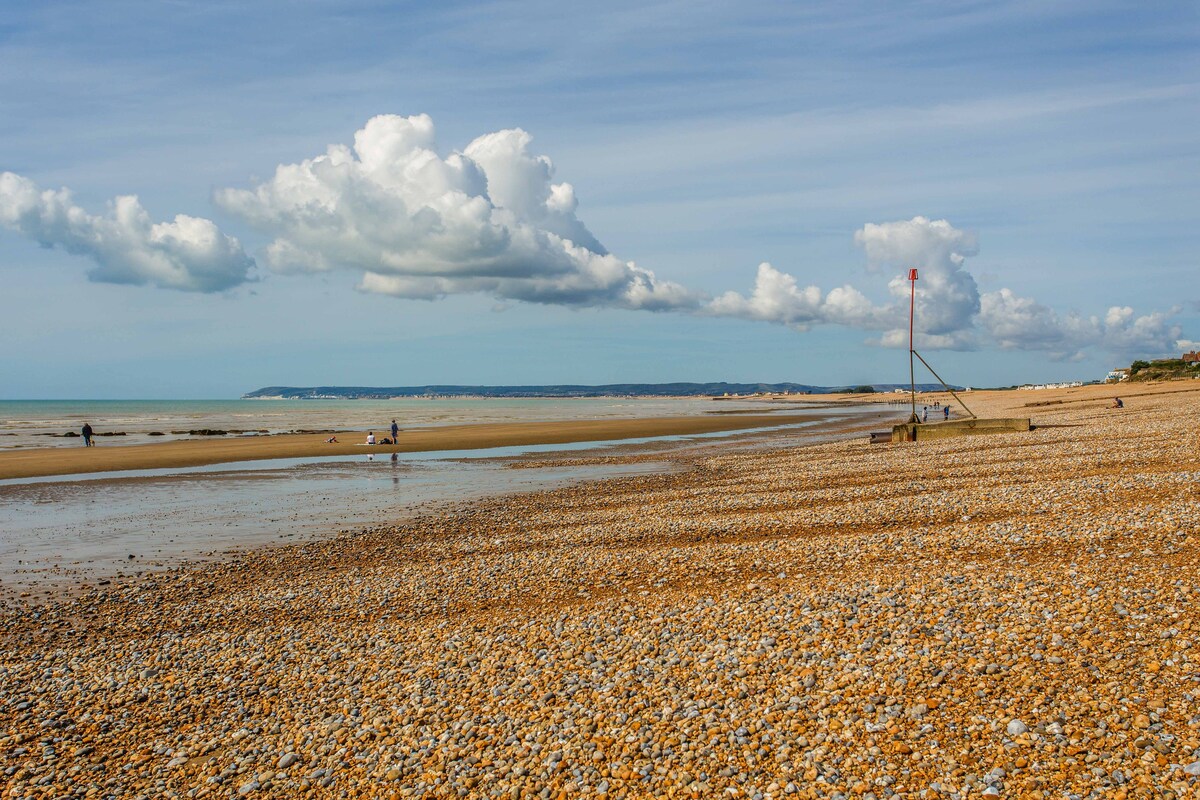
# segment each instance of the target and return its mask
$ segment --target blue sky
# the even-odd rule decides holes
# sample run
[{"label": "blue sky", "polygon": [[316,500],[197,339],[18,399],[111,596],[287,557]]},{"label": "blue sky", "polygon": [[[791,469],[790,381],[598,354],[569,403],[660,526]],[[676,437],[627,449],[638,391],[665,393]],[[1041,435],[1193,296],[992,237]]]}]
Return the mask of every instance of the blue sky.
[{"label": "blue sky", "polygon": [[[0,318],[0,397],[223,397],[265,385],[764,380],[833,384],[906,379],[906,359],[896,337],[899,294],[888,284],[909,264],[922,268],[923,352],[948,380],[977,385],[1095,377],[1134,358],[1166,355],[1199,339],[1200,11],[1195,3],[606,3],[104,3],[6,4],[0,25],[0,171],[11,175],[0,198],[0,262],[5,312]],[[312,164],[331,144],[351,148],[361,130],[383,143],[373,156],[354,150],[348,172],[312,189],[338,209],[317,223],[300,212],[312,198],[276,177],[276,166]],[[438,175],[392,191],[390,166],[431,151]],[[113,198],[131,195],[145,222],[121,223]],[[151,230],[182,215],[212,223]],[[415,224],[438,208],[437,236]],[[528,139],[479,137],[518,128]],[[449,179],[453,202],[433,191]],[[546,206],[555,185],[572,189]]]}]

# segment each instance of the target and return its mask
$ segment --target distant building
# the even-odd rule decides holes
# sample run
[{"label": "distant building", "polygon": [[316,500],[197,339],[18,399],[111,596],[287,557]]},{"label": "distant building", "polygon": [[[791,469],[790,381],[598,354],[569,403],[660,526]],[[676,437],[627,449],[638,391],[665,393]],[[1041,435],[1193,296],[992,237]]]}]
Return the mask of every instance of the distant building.
[{"label": "distant building", "polygon": [[1105,382],[1110,383],[1120,382],[1128,380],[1130,376],[1130,372],[1129,368],[1119,368],[1110,371],[1105,378]]},{"label": "distant building", "polygon": [[1072,382],[1067,382],[1051,383],[1032,385],[1023,385],[1016,388],[1019,390],[1031,390],[1054,389],[1060,389],[1078,387],[1084,385],[1079,380]]},{"label": "distant building", "polygon": [[1181,360],[1186,364],[1195,366],[1196,365],[1200,365],[1200,352],[1188,352],[1181,355]]}]

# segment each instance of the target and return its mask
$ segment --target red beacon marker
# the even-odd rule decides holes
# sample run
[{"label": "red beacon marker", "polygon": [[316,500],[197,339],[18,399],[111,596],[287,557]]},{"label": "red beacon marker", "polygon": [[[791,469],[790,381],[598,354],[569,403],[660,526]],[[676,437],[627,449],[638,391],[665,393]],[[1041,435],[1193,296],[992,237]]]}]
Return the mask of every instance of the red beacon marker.
[{"label": "red beacon marker", "polygon": [[916,423],[918,420],[915,410],[915,375],[913,355],[914,351],[913,324],[915,304],[915,283],[918,278],[918,272],[916,268],[910,268],[907,278],[911,281],[910,300],[910,386],[911,410],[910,422]]}]

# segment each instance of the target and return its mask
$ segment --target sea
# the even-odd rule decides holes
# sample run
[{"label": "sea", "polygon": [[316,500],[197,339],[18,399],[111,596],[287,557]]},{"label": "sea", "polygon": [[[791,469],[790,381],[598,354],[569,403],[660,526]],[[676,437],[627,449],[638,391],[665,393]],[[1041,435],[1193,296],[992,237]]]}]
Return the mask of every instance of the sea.
[{"label": "sea", "polygon": [[211,430],[229,431],[231,436],[265,435],[298,431],[386,431],[394,418],[402,428],[427,427],[459,424],[692,415],[715,411],[764,409],[764,403],[739,399],[715,401],[710,398],[405,398],[382,400],[272,400],[242,399],[188,400],[0,400],[0,449],[81,445],[77,435],[85,422],[90,424],[104,446],[196,438],[190,431]]}]

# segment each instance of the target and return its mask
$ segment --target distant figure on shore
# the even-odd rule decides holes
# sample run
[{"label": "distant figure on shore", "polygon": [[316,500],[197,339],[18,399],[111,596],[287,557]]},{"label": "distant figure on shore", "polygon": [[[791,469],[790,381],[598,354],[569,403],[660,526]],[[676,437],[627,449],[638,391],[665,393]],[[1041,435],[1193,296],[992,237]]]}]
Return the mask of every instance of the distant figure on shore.
[{"label": "distant figure on shore", "polygon": [[326,438],[326,443],[338,443],[336,436],[332,436],[327,439]]},{"label": "distant figure on shore", "polygon": [[391,435],[392,443],[395,443],[398,435],[399,429],[398,424],[394,418],[391,423]]},{"label": "distant figure on shore", "polygon": [[1118,397],[1114,397],[1113,403],[1110,407],[1115,409],[1119,409],[1123,408],[1123,401]]},{"label": "distant figure on shore", "polygon": [[85,446],[85,447],[89,447],[93,446],[92,438],[93,436],[93,430],[89,423],[85,422],[81,431]]},{"label": "distant figure on shore", "polygon": [[924,406],[923,409],[922,422],[924,423],[928,421],[928,410],[929,412],[928,406]]},{"label": "distant figure on shore", "polygon": [[943,406],[944,416],[944,420],[948,421],[950,414],[950,409],[949,405]]},{"label": "distant figure on shore", "polygon": [[366,445],[376,445],[376,440],[375,436],[373,432],[369,432],[366,441]]}]

